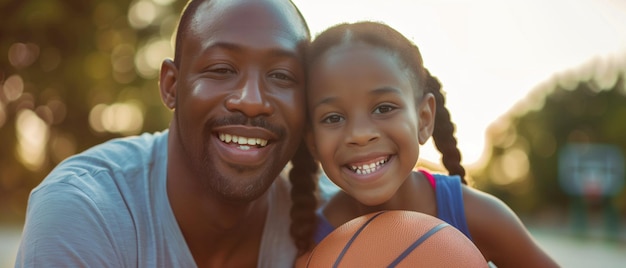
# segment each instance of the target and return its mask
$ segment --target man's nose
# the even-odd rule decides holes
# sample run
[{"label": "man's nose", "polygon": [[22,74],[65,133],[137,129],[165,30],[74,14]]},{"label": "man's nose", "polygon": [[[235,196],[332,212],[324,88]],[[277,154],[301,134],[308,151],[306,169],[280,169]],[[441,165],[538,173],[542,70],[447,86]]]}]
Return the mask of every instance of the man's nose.
[{"label": "man's nose", "polygon": [[262,115],[271,115],[274,111],[274,109],[268,100],[267,93],[267,88],[261,76],[253,75],[255,76],[250,76],[246,79],[238,92],[233,94],[226,102],[226,108],[231,111],[238,111],[244,114],[248,117],[254,117]]}]

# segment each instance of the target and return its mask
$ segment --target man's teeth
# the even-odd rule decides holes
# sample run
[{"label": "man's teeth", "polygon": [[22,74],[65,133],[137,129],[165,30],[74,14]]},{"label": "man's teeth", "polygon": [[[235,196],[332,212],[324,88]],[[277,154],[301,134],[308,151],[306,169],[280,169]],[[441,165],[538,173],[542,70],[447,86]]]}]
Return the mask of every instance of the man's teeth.
[{"label": "man's teeth", "polygon": [[389,159],[388,158],[372,163],[359,166],[352,165],[350,168],[353,171],[358,174],[369,174],[375,171],[384,165]]},{"label": "man's teeth", "polygon": [[258,138],[252,138],[244,137],[228,134],[220,133],[219,135],[219,139],[223,142],[228,143],[232,143],[242,145],[246,145],[263,147],[267,145],[268,141],[264,139]]}]

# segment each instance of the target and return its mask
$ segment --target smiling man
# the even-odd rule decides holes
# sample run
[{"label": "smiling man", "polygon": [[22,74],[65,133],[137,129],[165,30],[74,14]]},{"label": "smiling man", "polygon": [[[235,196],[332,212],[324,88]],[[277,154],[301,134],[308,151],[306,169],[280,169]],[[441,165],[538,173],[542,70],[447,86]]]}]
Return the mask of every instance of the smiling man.
[{"label": "smiling man", "polygon": [[165,105],[174,112],[169,130],[109,141],[68,159],[55,168],[31,194],[23,236],[15,266],[116,267],[291,267],[297,251],[289,234],[289,185],[279,174],[294,155],[301,141],[305,118],[304,105],[304,50],[309,41],[309,32],[304,20],[295,6],[287,0],[247,1],[190,1],[183,12],[177,33],[175,58],[163,61],[159,82],[161,96]]}]

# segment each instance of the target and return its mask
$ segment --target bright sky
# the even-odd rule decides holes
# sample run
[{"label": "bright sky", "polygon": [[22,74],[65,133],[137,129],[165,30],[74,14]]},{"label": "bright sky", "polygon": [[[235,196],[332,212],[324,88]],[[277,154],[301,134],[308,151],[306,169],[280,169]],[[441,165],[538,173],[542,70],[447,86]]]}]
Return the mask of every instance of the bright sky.
[{"label": "bright sky", "polygon": [[[554,74],[577,68],[596,57],[626,57],[626,1],[620,0],[382,0],[293,0],[304,15],[314,35],[335,23],[368,20],[382,21],[395,28],[417,44],[421,51],[427,68],[440,79],[447,94],[447,105],[457,126],[457,134],[464,164],[469,165],[476,163],[483,152],[486,128],[527,94],[534,87],[550,78]],[[438,163],[440,156],[432,144],[428,144],[421,149],[421,158]]]}]

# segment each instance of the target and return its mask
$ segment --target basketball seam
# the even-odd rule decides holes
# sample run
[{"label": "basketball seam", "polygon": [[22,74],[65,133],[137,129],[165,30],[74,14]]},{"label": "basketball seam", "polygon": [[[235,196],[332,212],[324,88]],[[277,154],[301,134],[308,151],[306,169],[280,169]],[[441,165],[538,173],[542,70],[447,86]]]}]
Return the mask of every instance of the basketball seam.
[{"label": "basketball seam", "polygon": [[333,265],[333,268],[337,268],[339,264],[354,241],[357,237],[369,223],[371,223],[375,218],[384,213],[388,211],[381,211],[376,214],[369,219],[368,219],[366,223],[361,226],[354,234],[348,242],[344,247],[341,252],[337,258],[337,259]]},{"label": "basketball seam", "polygon": [[443,228],[449,226],[449,224],[445,223],[441,223],[436,226],[432,228],[427,232],[424,234],[419,238],[410,246],[395,259],[388,267],[394,267],[396,266],[404,259],[416,248],[425,241],[431,236],[433,235]]}]

